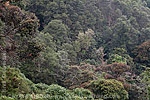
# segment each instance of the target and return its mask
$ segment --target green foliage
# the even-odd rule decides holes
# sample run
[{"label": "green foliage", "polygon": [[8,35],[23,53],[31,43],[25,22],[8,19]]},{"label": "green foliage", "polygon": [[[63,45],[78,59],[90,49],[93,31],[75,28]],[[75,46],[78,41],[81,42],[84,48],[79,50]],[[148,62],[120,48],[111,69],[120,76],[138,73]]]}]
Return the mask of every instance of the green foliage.
[{"label": "green foliage", "polygon": [[[5,85],[4,81],[5,83],[6,81],[6,90],[3,95],[14,95],[20,93],[29,93],[30,91],[30,85],[33,83],[29,81],[20,73],[20,70],[16,68],[12,68],[8,67],[4,68],[0,67],[0,78],[1,76],[0,81],[1,86],[0,88],[2,92],[2,90]],[[3,78],[2,76],[3,74]],[[2,93],[1,91],[0,93]]]},{"label": "green foliage", "polygon": [[10,97],[2,96],[1,95],[0,100],[16,100]]},{"label": "green foliage", "polygon": [[[25,50],[21,52],[23,52],[23,54],[27,54],[22,57],[26,57],[29,58],[33,61],[26,59],[26,62],[22,63],[21,68],[20,68],[23,73],[31,80],[36,83],[38,83],[42,81],[40,80],[44,80],[41,82],[47,83],[45,84],[50,84],[55,83],[57,79],[56,77],[59,67],[59,60],[58,53],[54,50],[56,50],[56,45],[53,41],[53,37],[48,33],[45,33],[45,34],[41,32],[42,33],[39,33],[37,37],[33,40],[37,42],[37,43],[34,43],[30,44],[30,48],[27,48],[26,51],[28,50],[29,51],[24,53]],[[39,53],[37,51],[39,50],[43,50]],[[34,55],[36,56],[36,59],[32,59],[35,56]],[[36,67],[34,66],[38,66],[38,68]],[[38,42],[40,44],[37,44]],[[41,44],[43,45],[38,45]],[[29,55],[32,54],[31,56]],[[46,78],[47,80],[44,79]]]},{"label": "green foliage", "polygon": [[[25,4],[24,0],[14,0],[12,1],[10,0],[10,4],[13,5],[18,6],[23,9],[25,9],[26,3]],[[8,1],[9,0],[7,0],[7,1]]]},{"label": "green foliage", "polygon": [[131,66],[134,66],[133,58],[131,58],[131,57],[127,51],[126,49],[122,48],[114,48],[114,51],[113,49],[112,54],[116,54],[120,56],[125,60],[126,60],[127,64]]},{"label": "green foliage", "polygon": [[150,87],[148,87],[148,99],[150,100]]},{"label": "green foliage", "polygon": [[127,62],[126,58],[123,57],[118,55],[119,54],[112,54],[109,58],[109,62],[107,62],[111,64],[115,62],[118,63],[123,63],[127,64]]},{"label": "green foliage", "polygon": [[[23,71],[21,72],[25,74],[27,78],[28,78],[35,83],[40,83],[42,81],[44,83],[49,84],[56,83],[57,79],[55,75],[58,75],[54,73],[54,68],[55,68],[57,67],[51,68],[47,68],[47,66],[45,67],[44,65],[42,69],[42,67],[34,67],[40,62],[34,62],[36,63],[32,62],[28,61],[30,62],[27,62],[22,64],[20,70]],[[45,80],[46,79],[48,80]]]},{"label": "green foliage", "polygon": [[91,54],[87,54],[90,53],[88,51],[91,46],[92,46],[92,42],[94,34],[95,34],[93,30],[92,29],[88,29],[85,33],[83,32],[79,32],[78,36],[76,41],[73,42],[73,45],[78,57],[79,58],[77,58],[80,63],[81,61],[87,59],[87,56]]},{"label": "green foliage", "polygon": [[39,55],[39,51],[40,53],[43,49],[43,46],[37,42],[32,40],[33,41],[28,41],[27,45],[22,46],[19,48],[17,48],[17,52],[19,53],[17,53],[20,59],[23,60],[32,60],[38,56]]},{"label": "green foliage", "polygon": [[51,48],[50,47],[46,47],[44,51],[42,52],[41,53],[41,54],[44,58],[44,62],[45,66],[50,67],[50,68],[53,67],[58,66],[58,62],[59,62],[58,58],[58,54]]},{"label": "green foliage", "polygon": [[[2,55],[2,52],[6,52],[7,61],[7,65],[15,66],[19,66],[24,60],[30,59],[30,60],[36,57],[41,50],[42,49],[38,43],[34,40],[34,37],[37,31],[38,25],[38,20],[36,16],[32,13],[28,13],[22,10],[20,7],[9,4],[9,2],[5,2],[3,3],[0,4],[0,18],[4,25],[5,25],[3,29],[4,32],[0,38],[3,37],[3,41],[1,42],[4,44],[0,44],[1,49],[0,51],[0,55]],[[20,0],[11,1],[13,0],[9,1],[12,3],[20,2]],[[6,44],[5,46],[3,45]]]},{"label": "green foliage", "polygon": [[148,84],[150,84],[150,76],[149,78],[150,74],[150,68],[146,68],[145,66],[145,71],[140,75],[143,76],[143,80],[142,78],[143,82],[144,82]]},{"label": "green foliage", "polygon": [[69,91],[68,93],[67,90],[63,87],[56,85],[49,85],[51,86],[47,89],[46,94],[49,94],[51,96],[49,100],[64,100],[71,99],[72,98],[70,94],[69,95]]},{"label": "green foliage", "polygon": [[[83,97],[84,99],[86,99],[86,100],[94,100],[92,92],[86,89],[83,89],[83,88],[77,88],[73,90],[74,94],[81,97]],[[85,98],[86,97],[86,98]]]},{"label": "green foliage", "polygon": [[56,45],[54,41],[53,43],[53,38],[49,33],[45,33],[45,34],[41,32],[36,38],[36,40],[40,42],[40,43],[46,45],[44,46],[45,48],[40,54],[42,55],[40,57],[42,61],[40,61],[44,63],[45,64],[41,66],[46,66],[51,68],[52,67],[58,66],[59,60],[57,56],[58,56],[57,52],[56,51]]},{"label": "green foliage", "polygon": [[78,66],[74,65],[76,66],[71,66],[66,70],[64,74],[65,74],[65,76],[63,80],[63,85],[70,89],[73,89],[78,87],[85,82],[87,82],[94,79],[98,79],[97,78],[94,72],[94,69],[95,65],[94,67],[91,65],[87,64],[87,65]]},{"label": "green foliage", "polygon": [[[36,0],[36,4],[34,0],[31,1],[29,0],[27,7],[28,10],[34,12],[41,20],[41,28],[39,29],[43,29],[43,26],[47,25],[49,22],[55,19],[63,20],[62,21],[63,23],[67,25],[70,29],[70,35],[73,39],[77,38],[75,37],[79,31],[84,30],[84,31],[88,29],[86,28],[93,28],[95,24],[100,24],[100,19],[97,18],[102,18],[100,11],[91,5],[90,4],[86,5],[86,1],[83,0],[83,1],[78,0],[72,1],[63,0],[57,1],[58,0],[54,1],[42,0],[44,1],[38,0],[38,1]],[[87,9],[86,10],[87,6],[91,8],[91,9]],[[96,12],[92,12],[91,10],[92,9],[96,10],[94,11]]]},{"label": "green foliage", "polygon": [[93,59],[87,59],[83,61],[85,62],[85,63],[93,65],[96,65],[98,63]]},{"label": "green foliage", "polygon": [[[4,27],[4,24],[1,20],[0,18],[0,52],[2,52],[2,47],[6,46],[5,45],[4,40],[5,40],[3,36],[4,29],[3,31]],[[0,66],[2,66],[2,61],[0,61]],[[1,53],[0,55],[1,56],[0,59],[2,59]]]},{"label": "green foliage", "polygon": [[[93,98],[92,93],[88,90],[81,88],[82,89],[78,88],[73,90],[68,90],[65,88],[55,84],[53,84],[49,86],[45,84],[41,83],[35,84],[25,77],[24,74],[20,73],[20,70],[16,68],[12,68],[8,67],[6,69],[2,68],[0,68],[0,76],[1,74],[0,82],[1,86],[0,88],[1,92],[3,88],[3,81],[6,81],[6,94],[2,94],[0,91],[0,100],[83,100],[84,97],[84,100],[93,100]],[[4,74],[6,74],[6,77],[6,78],[1,76]],[[39,97],[38,94],[39,94],[43,95]],[[6,97],[9,95],[11,97]],[[5,95],[7,96],[2,96]],[[4,72],[6,71],[6,73]]]},{"label": "green foliage", "polygon": [[45,100],[84,100],[82,99],[87,100],[93,100],[93,98],[92,93],[88,90],[81,88],[83,89],[78,88],[72,91],[70,90],[65,89],[65,88],[55,84],[53,84],[49,86],[45,84],[39,83],[41,84],[37,84],[33,85],[32,90],[33,88],[34,93],[44,94],[43,95],[48,97],[45,97],[41,100],[45,99],[43,100],[47,99]]},{"label": "green foliage", "polygon": [[28,36],[26,37],[30,36],[34,36],[32,35],[35,34],[36,31],[38,26],[38,21],[34,19],[35,20],[31,19],[27,19],[29,20],[22,21],[20,24],[19,31],[18,29],[18,34],[20,34],[22,36]]},{"label": "green foliage", "polygon": [[[143,90],[145,89],[146,83],[149,84],[149,71],[143,71],[143,77],[144,82],[142,85],[141,81],[137,81],[135,73],[141,73],[142,65],[150,66],[149,50],[150,30],[150,17],[149,0],[24,0],[1,0],[0,7],[0,56],[1,64],[3,63],[2,59],[5,51],[6,51],[6,58],[7,65],[10,65],[14,67],[19,67],[22,72],[31,80],[26,79],[24,75],[17,71],[12,70],[12,77],[19,79],[15,82],[10,78],[6,79],[0,78],[2,80],[7,80],[8,84],[8,93],[30,93],[28,92],[47,94],[51,96],[50,98],[40,98],[38,99],[59,100],[72,99],[74,100],[93,99],[91,92],[87,90],[76,88],[77,87],[81,87],[93,79],[97,79],[102,76],[106,79],[117,79],[115,80],[96,80],[90,83],[89,88],[94,92],[96,96],[111,96],[111,97],[107,99],[122,100],[128,99],[127,93],[124,88],[129,91],[130,100],[137,100],[137,98],[143,100],[144,94]],[[27,5],[25,9],[34,13],[28,13],[22,10],[24,6],[24,1]],[[60,86],[61,85],[74,90],[70,91]],[[41,33],[36,30],[39,26],[38,21],[41,24],[39,29]],[[58,84],[60,85],[53,85],[49,86],[45,84]],[[112,96],[116,94],[119,97],[113,98]],[[33,84],[30,80],[32,81],[40,84]],[[122,81],[124,87],[118,81]],[[24,82],[19,86],[17,85],[21,82]],[[131,83],[132,89],[129,89]],[[39,17],[39,20],[35,17]]]},{"label": "green foliage", "polygon": [[150,0],[144,0],[142,1],[146,1],[148,7],[150,8]]},{"label": "green foliage", "polygon": [[66,89],[65,88],[58,85],[52,84],[54,85],[50,85],[48,89],[46,90],[46,94],[49,94],[50,96],[51,97],[47,99],[50,100],[94,100],[94,99],[91,92],[89,90],[81,88],[82,89],[79,88],[75,89],[72,91],[70,91]]},{"label": "green foliage", "polygon": [[[95,54],[96,49],[100,47],[104,47],[106,53],[116,54],[118,53],[111,53],[114,48],[120,48],[124,49],[128,51],[126,57],[123,55],[117,54],[122,57],[117,59],[127,59],[122,61],[117,61],[129,64],[129,65],[133,65],[132,58],[127,55],[131,54],[132,49],[138,44],[148,39],[149,34],[148,29],[150,25],[149,22],[149,12],[150,10],[145,7],[142,1],[124,0],[121,1],[117,0],[108,1],[100,0],[99,1],[93,0],[76,0],[72,1],[62,0],[58,1],[58,0],[54,1],[42,0],[28,0],[26,9],[35,13],[40,20],[41,27],[39,28],[44,32],[48,32],[53,38],[53,40],[56,44],[57,50],[64,49],[68,53],[68,57],[71,65],[75,64],[79,64],[79,63],[87,60],[88,59],[97,61]],[[92,38],[87,36],[89,29],[94,31]]]},{"label": "green foliage", "polygon": [[100,98],[105,99],[120,100],[124,100],[128,99],[128,93],[124,88],[121,82],[120,82],[116,80],[112,80],[98,79],[100,80],[95,80],[90,82],[87,86],[86,88],[91,89],[93,93],[94,93],[97,98],[102,97]]},{"label": "green foliage", "polygon": [[142,78],[142,82],[146,83],[147,88],[146,86],[147,90],[147,99],[149,100],[150,98],[150,84],[149,86],[150,82],[150,76],[149,78],[150,74],[150,68],[145,67],[145,71],[141,74]]},{"label": "green foliage", "polygon": [[61,20],[52,20],[52,21],[48,23],[48,25],[44,28],[43,32],[51,34],[53,37],[53,41],[54,41],[58,44],[60,45],[61,44],[65,42],[65,39],[67,39],[68,33],[68,27],[64,24],[63,24]]},{"label": "green foliage", "polygon": [[73,65],[77,63],[77,53],[74,46],[68,43],[64,43],[62,46],[62,49],[68,53],[68,59],[70,59],[70,64]]},{"label": "green foliage", "polygon": [[4,26],[4,24],[0,19],[0,30],[1,34],[2,34]]},{"label": "green foliage", "polygon": [[45,84],[41,83],[37,83],[39,84],[33,84],[31,87],[33,93],[38,94],[45,94],[47,89],[49,88],[49,86]]}]

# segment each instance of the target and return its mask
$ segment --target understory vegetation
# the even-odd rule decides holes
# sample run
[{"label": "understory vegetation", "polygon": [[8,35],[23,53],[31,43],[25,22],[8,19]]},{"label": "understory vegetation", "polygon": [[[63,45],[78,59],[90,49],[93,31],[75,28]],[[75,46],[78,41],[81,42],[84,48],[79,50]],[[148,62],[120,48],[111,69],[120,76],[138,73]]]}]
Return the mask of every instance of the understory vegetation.
[{"label": "understory vegetation", "polygon": [[0,100],[150,100],[150,0],[0,0]]}]

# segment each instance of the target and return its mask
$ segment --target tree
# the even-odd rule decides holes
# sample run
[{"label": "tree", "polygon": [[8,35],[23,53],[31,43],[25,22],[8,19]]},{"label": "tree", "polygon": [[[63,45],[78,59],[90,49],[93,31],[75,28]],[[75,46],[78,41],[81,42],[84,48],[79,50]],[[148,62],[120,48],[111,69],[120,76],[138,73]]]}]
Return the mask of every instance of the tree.
[{"label": "tree", "polygon": [[[0,85],[1,83],[0,90],[0,94],[2,95],[9,96],[7,95],[11,96],[16,95],[20,93],[24,94],[24,93],[26,94],[31,92],[30,85],[34,84],[26,78],[20,71],[20,70],[16,68],[12,68],[8,67],[4,70],[6,71],[4,71],[3,67],[0,67],[0,78],[1,76],[0,81]],[[2,92],[3,86],[4,86],[4,82],[6,82],[6,88],[5,92]],[[5,79],[2,75],[3,75],[6,74],[6,75]]]},{"label": "tree", "polygon": [[142,80],[145,84],[146,82],[147,94],[147,99],[150,99],[150,84],[149,86],[150,82],[150,76],[149,78],[150,72],[150,68],[146,68],[145,66],[145,70],[141,75],[143,79]]},{"label": "tree", "polygon": [[149,66],[150,59],[149,61],[150,58],[149,51],[150,53],[149,49],[150,45],[150,41],[147,41],[143,43],[135,48],[132,52],[134,60],[135,61],[139,63],[141,63],[147,66]]},{"label": "tree", "polygon": [[[63,85],[70,89],[74,89],[78,87],[82,84],[91,80],[97,79],[97,78],[92,68],[93,66],[87,64],[87,65],[76,66],[75,64],[75,66],[71,66],[66,70],[64,74]],[[92,70],[89,70],[90,69]]]},{"label": "tree", "polygon": [[77,52],[76,52],[74,47],[72,47],[74,46],[68,43],[64,43],[62,46],[62,49],[68,53],[68,59],[70,59],[70,63],[68,64],[73,65],[77,64]]},{"label": "tree", "polygon": [[58,45],[62,45],[62,43],[66,42],[68,37],[68,27],[64,24],[63,24],[61,20],[53,20],[50,22],[49,23],[44,29],[43,32],[48,33],[52,35],[54,40],[52,41],[55,41]]},{"label": "tree", "polygon": [[107,61],[104,61],[104,56],[107,54],[104,54],[104,49],[105,48],[101,47],[97,50],[97,57],[98,55],[97,60],[98,58],[97,62],[98,60],[101,64],[101,66],[105,66],[103,65],[107,64]]},{"label": "tree", "polygon": [[122,63],[120,62],[125,63],[126,63],[126,64],[131,66],[134,67],[135,66],[133,60],[133,59],[129,54],[126,49],[122,48],[114,48],[111,53],[108,60],[108,63],[115,62]]},{"label": "tree", "polygon": [[79,38],[77,40],[73,42],[73,45],[77,54],[78,60],[78,62],[82,62],[81,61],[86,59],[88,54],[87,53],[88,50],[91,45],[94,34],[95,34],[93,30],[92,29],[88,29],[85,33],[83,32],[81,32],[79,33],[77,38]]},{"label": "tree", "polygon": [[85,88],[92,90],[92,91],[94,94],[96,98],[97,100],[97,98],[101,98],[105,100],[110,100],[108,99],[117,100],[124,100],[128,99],[128,93],[124,88],[121,82],[120,82],[116,80],[110,80],[100,79],[98,80],[94,80],[90,82],[90,83],[85,86]]},{"label": "tree", "polygon": [[3,60],[3,64],[6,65],[6,63],[12,65],[12,66],[16,66],[16,63],[24,59],[32,59],[36,57],[37,57],[37,55],[41,50],[42,48],[33,40],[34,36],[36,33],[38,25],[38,20],[33,13],[27,13],[23,11],[17,6],[15,6],[8,3],[10,2],[4,2],[0,4],[0,11],[1,15],[0,16],[1,20],[4,24],[5,25],[3,29],[3,33],[1,33],[1,37],[3,38],[3,42],[0,47],[1,47],[1,51],[0,52],[2,56]]},{"label": "tree", "polygon": [[[56,50],[56,45],[53,41],[53,37],[48,33],[42,33],[42,32],[38,34],[35,39],[38,43],[44,45],[44,47],[40,53],[39,53],[37,58],[31,61],[30,60],[26,62],[22,63],[20,70],[31,80],[36,83],[42,82],[48,84],[56,83],[58,80],[57,74],[59,76],[58,72],[60,71],[59,59],[59,55]],[[37,48],[36,50],[38,50]],[[45,80],[46,79],[48,80]]]},{"label": "tree", "polygon": [[112,54],[109,58],[109,63],[111,64],[115,62],[118,63],[123,63],[127,64],[126,58],[123,57],[118,55],[119,54]]}]

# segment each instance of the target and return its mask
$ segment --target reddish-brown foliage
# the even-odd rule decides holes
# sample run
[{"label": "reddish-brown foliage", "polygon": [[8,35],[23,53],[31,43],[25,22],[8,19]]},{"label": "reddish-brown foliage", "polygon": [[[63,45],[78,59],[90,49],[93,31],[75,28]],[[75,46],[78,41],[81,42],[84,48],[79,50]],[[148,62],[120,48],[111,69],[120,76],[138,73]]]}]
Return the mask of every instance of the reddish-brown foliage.
[{"label": "reddish-brown foliage", "polygon": [[125,89],[125,90],[129,91],[131,88],[131,84],[125,83],[123,83],[123,85]]},{"label": "reddish-brown foliage", "polygon": [[124,72],[126,72],[130,70],[130,66],[126,65],[128,64],[120,63],[115,63],[107,65],[106,65],[95,70],[96,71],[98,71],[98,69],[101,69],[102,71],[107,73],[108,72],[112,74],[113,74],[114,77],[118,77],[119,76]]},{"label": "reddish-brown foliage", "polygon": [[118,77],[117,80],[123,82],[125,82],[125,78],[121,77]]},{"label": "reddish-brown foliage", "polygon": [[[127,83],[133,81],[132,78],[132,77],[136,75],[133,75],[130,71],[131,67],[124,63],[114,63],[112,64],[111,64],[100,66],[95,69],[95,72],[98,73],[98,72],[102,75],[104,79],[115,79],[121,82],[124,86],[127,91],[129,91],[129,90],[131,86],[131,85]],[[86,85],[84,84],[80,85],[82,86]],[[103,72],[103,76],[102,74]],[[127,76],[129,77],[126,77]]]},{"label": "reddish-brown foliage", "polygon": [[82,84],[91,80],[97,79],[96,75],[95,74],[93,69],[94,69],[96,68],[92,65],[87,64],[83,64],[80,66],[75,66],[77,65],[73,66],[70,66],[66,72],[65,73],[64,83],[63,84],[67,87],[71,89],[73,89],[80,86]]},{"label": "reddish-brown foliage", "polygon": [[150,63],[150,41],[147,41],[143,43],[135,48],[132,53],[133,53],[134,57],[134,61],[141,63],[146,63],[146,64]]},{"label": "reddish-brown foliage", "polygon": [[[0,4],[0,17],[2,22],[4,23],[3,28],[3,33],[0,33],[0,37],[3,37],[4,39],[3,44],[7,44],[5,46],[1,44],[0,45],[0,53],[2,53],[6,52],[7,60],[10,60],[11,58],[12,62],[16,62],[18,61],[12,61],[15,60],[17,59],[12,59],[17,56],[18,59],[16,60],[19,60],[23,58],[28,59],[26,58],[30,58],[32,59],[38,56],[38,54],[41,50],[42,47],[37,43],[36,42],[33,38],[36,32],[39,25],[38,23],[38,19],[36,17],[33,13],[28,13],[22,10],[18,6],[10,5],[9,2],[16,2],[11,0],[4,2]],[[23,37],[27,36],[26,37],[26,38]]]},{"label": "reddish-brown foliage", "polygon": [[110,74],[106,73],[104,78],[107,79],[114,79],[114,77]]}]

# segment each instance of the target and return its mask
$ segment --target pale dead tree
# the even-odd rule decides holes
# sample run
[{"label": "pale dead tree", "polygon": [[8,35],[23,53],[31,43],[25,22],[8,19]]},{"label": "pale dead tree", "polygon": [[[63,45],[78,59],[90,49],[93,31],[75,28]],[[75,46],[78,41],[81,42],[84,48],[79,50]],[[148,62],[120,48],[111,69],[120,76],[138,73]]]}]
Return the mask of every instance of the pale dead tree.
[{"label": "pale dead tree", "polygon": [[[6,40],[5,35],[4,37],[2,31],[0,34],[1,38],[0,36],[0,61],[1,59],[0,65],[1,67],[5,67],[6,65],[6,47],[5,49],[6,45]],[[2,26],[1,25],[1,27],[2,27]],[[3,29],[4,31],[4,28]]]},{"label": "pale dead tree", "polygon": [[69,65],[70,61],[70,59],[68,57],[68,53],[67,52],[62,50],[63,51],[58,51],[59,63],[62,68],[63,68]]},{"label": "pale dead tree", "polygon": [[77,37],[82,49],[88,50],[88,49],[91,45],[91,40],[92,40],[95,33],[94,32],[92,29],[89,29],[85,32],[79,32],[78,36]]},{"label": "pale dead tree", "polygon": [[98,52],[96,52],[98,57],[97,58],[99,62],[100,60],[101,66],[103,66],[107,64],[107,61],[104,60],[104,56],[107,54],[104,54],[104,49],[105,48],[101,47],[96,51]]},{"label": "pale dead tree", "polygon": [[1,59],[2,63],[2,67],[5,67],[6,65],[6,59],[7,61],[6,55],[6,51],[4,49],[1,54],[1,57],[2,61]]}]

